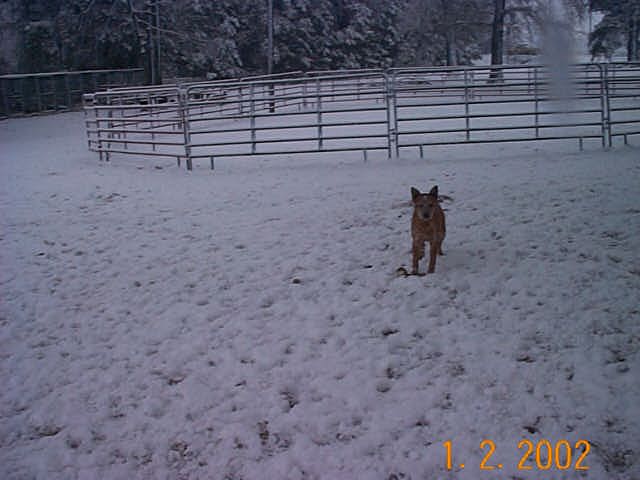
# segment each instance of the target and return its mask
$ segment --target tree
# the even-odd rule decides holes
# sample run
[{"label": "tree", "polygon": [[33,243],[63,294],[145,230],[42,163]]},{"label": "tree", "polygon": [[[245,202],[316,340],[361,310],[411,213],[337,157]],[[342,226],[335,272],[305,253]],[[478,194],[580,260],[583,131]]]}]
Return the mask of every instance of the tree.
[{"label": "tree", "polygon": [[55,16],[60,7],[60,1],[47,2],[43,0],[35,0],[28,2],[18,2],[14,7],[17,16],[16,23],[19,46],[16,53],[18,69],[22,72],[54,71],[60,69],[61,55],[60,40],[57,34],[54,21]]},{"label": "tree", "polygon": [[600,56],[611,57],[613,52],[624,45],[626,48],[628,61],[640,61],[640,0],[590,0],[590,9],[602,13],[603,17],[589,37],[590,50],[593,57]]},{"label": "tree", "polygon": [[398,40],[398,34],[394,24],[399,10],[397,3],[392,1],[382,2],[363,2],[343,2],[342,6],[337,10],[336,21],[338,28],[332,49],[332,62],[333,68],[381,68],[391,67],[397,54]]},{"label": "tree", "polygon": [[493,0],[494,5],[492,23],[491,46],[491,65],[499,65],[503,64],[504,54],[504,30],[505,10],[506,0]]},{"label": "tree", "polygon": [[142,54],[146,46],[137,28],[138,17],[137,10],[131,10],[129,2],[108,0],[64,0],[59,11],[55,14],[54,19],[59,37],[62,51],[62,65],[68,69],[111,68],[142,67]]},{"label": "tree", "polygon": [[533,36],[540,37],[551,27],[558,26],[565,31],[571,29],[577,20],[583,18],[585,11],[585,0],[492,0],[492,4],[491,59],[491,65],[499,65],[504,63],[504,44],[505,26],[523,28],[531,32],[535,32]]},{"label": "tree", "polygon": [[400,52],[400,62],[404,64],[437,65],[448,65],[467,64],[480,57],[482,43],[486,37],[486,28],[489,23],[489,15],[485,0],[410,0],[404,13],[404,20],[400,26],[403,45]]},{"label": "tree", "polygon": [[274,2],[274,72],[281,72],[295,70],[308,70],[326,68],[330,62],[328,56],[331,50],[331,38],[325,32],[335,32],[336,28],[333,17],[330,11],[330,4],[323,0],[281,0]]},{"label": "tree", "polygon": [[207,74],[217,77],[225,78],[238,76],[244,73],[238,43],[240,23],[239,16],[241,12],[239,0],[220,0],[213,2],[194,0],[180,0],[178,1],[166,1],[163,8],[161,35],[166,73],[172,76],[203,76]]}]

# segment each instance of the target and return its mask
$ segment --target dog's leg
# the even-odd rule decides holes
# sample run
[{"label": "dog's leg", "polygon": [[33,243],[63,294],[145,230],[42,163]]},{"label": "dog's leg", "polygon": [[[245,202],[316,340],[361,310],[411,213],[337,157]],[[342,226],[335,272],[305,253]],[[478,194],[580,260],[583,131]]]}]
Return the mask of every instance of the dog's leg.
[{"label": "dog's leg", "polygon": [[442,248],[442,242],[440,242],[438,246],[438,254],[442,256],[444,255]]},{"label": "dog's leg", "polygon": [[419,262],[424,256],[425,251],[424,250],[424,242],[419,242],[413,241],[413,265],[412,274],[417,276],[418,272],[418,268]]},{"label": "dog's leg", "polygon": [[428,273],[434,273],[435,269],[436,259],[437,254],[440,247],[438,243],[434,242],[430,242],[430,258],[429,262]]}]

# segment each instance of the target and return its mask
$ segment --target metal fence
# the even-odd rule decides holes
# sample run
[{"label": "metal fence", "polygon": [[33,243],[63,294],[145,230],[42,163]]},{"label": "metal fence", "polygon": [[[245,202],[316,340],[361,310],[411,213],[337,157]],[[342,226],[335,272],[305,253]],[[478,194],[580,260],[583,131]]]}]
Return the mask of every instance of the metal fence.
[{"label": "metal fence", "polygon": [[7,117],[38,113],[52,112],[71,109],[82,105],[82,94],[117,87],[139,85],[144,82],[144,69],[137,69],[94,70],[27,74],[0,75],[0,117]]},{"label": "metal fence", "polygon": [[85,110],[89,149],[98,152],[105,161],[113,153],[174,157],[191,169],[194,160],[208,158],[213,169],[215,158],[254,155],[278,155],[361,150],[366,157],[369,151],[382,150],[390,157],[399,155],[402,149],[419,149],[439,145],[576,139],[582,149],[583,140],[596,139],[605,147],[610,146],[614,138],[640,134],[640,64],[620,64],[582,64],[554,70],[541,65],[403,69],[299,73],[225,81],[213,81],[164,87],[117,89],[85,95]]}]

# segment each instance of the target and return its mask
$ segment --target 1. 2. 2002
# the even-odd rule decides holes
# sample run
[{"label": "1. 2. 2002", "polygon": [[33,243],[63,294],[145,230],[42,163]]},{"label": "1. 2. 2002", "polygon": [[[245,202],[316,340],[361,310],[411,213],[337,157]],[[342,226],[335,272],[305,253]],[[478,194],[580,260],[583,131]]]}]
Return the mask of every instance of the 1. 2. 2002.
[{"label": "1. 2. 2002", "polygon": [[[588,470],[585,460],[590,451],[590,443],[585,440],[579,440],[573,445],[564,439],[559,440],[553,444],[549,440],[541,439],[534,444],[531,440],[523,439],[518,444],[518,449],[523,451],[517,466],[517,470],[549,470],[553,468],[560,470],[567,470],[572,468],[576,470]],[[491,470],[504,468],[502,463],[492,464],[492,458],[496,450],[495,442],[485,439],[480,444],[480,449],[484,451],[484,456],[479,465],[479,470]],[[446,452],[446,470],[453,470],[452,449],[452,441],[443,442]],[[466,465],[462,463],[458,466],[463,469]]]}]

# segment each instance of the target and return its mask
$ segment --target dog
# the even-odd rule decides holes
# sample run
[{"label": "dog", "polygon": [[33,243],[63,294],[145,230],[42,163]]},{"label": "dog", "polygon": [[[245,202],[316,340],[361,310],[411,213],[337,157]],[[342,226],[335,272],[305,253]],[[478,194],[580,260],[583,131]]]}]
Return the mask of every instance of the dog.
[{"label": "dog", "polygon": [[436,185],[427,193],[422,193],[417,189],[413,187],[411,189],[412,201],[414,208],[411,225],[413,262],[412,275],[419,275],[418,271],[419,261],[424,257],[425,251],[425,241],[430,244],[428,273],[434,273],[435,269],[437,255],[443,255],[442,248],[442,243],[446,235],[445,218],[444,212],[440,206],[438,192],[438,186]]}]

